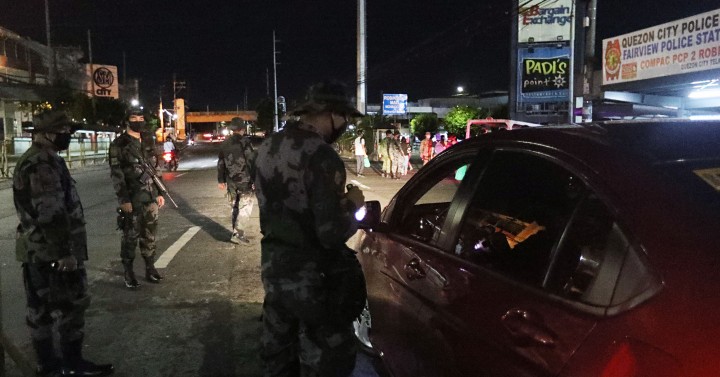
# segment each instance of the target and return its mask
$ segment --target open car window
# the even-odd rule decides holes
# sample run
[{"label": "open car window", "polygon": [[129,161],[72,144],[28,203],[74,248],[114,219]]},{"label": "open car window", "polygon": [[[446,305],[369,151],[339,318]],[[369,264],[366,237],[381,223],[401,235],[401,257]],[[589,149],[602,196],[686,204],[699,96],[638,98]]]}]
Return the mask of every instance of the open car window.
[{"label": "open car window", "polygon": [[495,153],[469,205],[454,251],[457,256],[498,272],[512,279],[529,283],[536,286],[541,286],[545,276],[553,250],[585,187],[578,178],[560,166],[540,156],[517,152],[501,151]]},{"label": "open car window", "polygon": [[425,243],[436,244],[443,228],[451,204],[468,170],[473,162],[475,154],[465,154],[440,165],[432,167],[432,171],[414,188],[403,196],[402,201],[403,210],[398,215],[396,222],[399,234],[404,235]]}]

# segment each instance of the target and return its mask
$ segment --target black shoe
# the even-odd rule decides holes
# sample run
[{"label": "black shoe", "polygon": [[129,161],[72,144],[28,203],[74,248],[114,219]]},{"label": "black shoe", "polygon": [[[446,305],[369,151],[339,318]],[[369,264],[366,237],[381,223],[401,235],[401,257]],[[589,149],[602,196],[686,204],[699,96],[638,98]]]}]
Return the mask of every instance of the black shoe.
[{"label": "black shoe", "polygon": [[134,273],[135,272],[131,270],[129,271],[126,270],[124,276],[124,281],[127,288],[129,288],[134,289],[139,287],[140,285]]},{"label": "black shoe", "polygon": [[146,274],[145,276],[147,281],[153,283],[158,284],[164,278],[154,267],[150,267],[146,269]]},{"label": "black shoe", "polygon": [[65,367],[61,368],[59,376],[80,376],[93,377],[108,376],[114,374],[114,366],[111,364],[96,364],[86,360],[82,360],[74,367]]}]

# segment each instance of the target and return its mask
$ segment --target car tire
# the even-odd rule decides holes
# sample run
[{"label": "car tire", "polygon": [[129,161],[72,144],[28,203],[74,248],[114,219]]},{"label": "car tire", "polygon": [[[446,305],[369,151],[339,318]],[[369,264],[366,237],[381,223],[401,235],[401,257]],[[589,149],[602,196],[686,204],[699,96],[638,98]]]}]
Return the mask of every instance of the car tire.
[{"label": "car tire", "polygon": [[354,334],[360,346],[363,351],[372,355],[377,355],[377,350],[373,346],[370,339],[370,333],[372,325],[371,316],[367,301],[366,302],[365,306],[360,315],[353,321]]}]

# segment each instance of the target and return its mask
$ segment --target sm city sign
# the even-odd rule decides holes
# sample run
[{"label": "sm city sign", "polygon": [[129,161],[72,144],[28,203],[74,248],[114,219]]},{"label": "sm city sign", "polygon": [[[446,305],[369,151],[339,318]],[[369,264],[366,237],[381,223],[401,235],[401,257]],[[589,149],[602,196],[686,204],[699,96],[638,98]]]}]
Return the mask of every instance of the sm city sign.
[{"label": "sm city sign", "polygon": [[117,76],[117,67],[109,65],[91,65],[87,64],[86,69],[88,77],[87,91],[93,96],[98,97],[104,97],[119,98],[119,92]]},{"label": "sm city sign", "polygon": [[720,9],[686,18],[603,40],[603,85],[613,84],[713,69],[720,69]]}]

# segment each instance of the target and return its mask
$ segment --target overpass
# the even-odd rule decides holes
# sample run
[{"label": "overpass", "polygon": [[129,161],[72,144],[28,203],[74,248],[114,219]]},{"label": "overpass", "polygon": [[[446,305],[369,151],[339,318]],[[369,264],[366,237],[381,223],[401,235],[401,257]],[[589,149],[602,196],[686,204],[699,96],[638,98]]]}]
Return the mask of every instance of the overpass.
[{"label": "overpass", "polygon": [[238,117],[246,121],[251,121],[253,122],[257,120],[257,115],[256,111],[227,111],[223,112],[186,112],[186,123],[211,123],[230,122],[233,118]]}]

